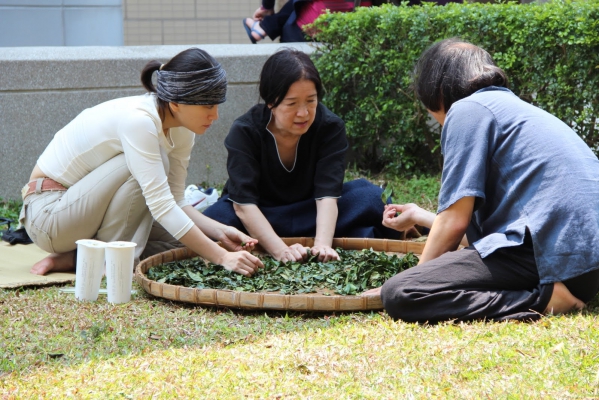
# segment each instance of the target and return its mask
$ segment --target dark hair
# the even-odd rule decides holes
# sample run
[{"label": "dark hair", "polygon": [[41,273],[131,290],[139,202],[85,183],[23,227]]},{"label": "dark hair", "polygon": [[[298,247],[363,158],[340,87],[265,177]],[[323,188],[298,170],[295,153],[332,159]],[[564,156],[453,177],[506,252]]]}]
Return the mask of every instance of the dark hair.
[{"label": "dark hair", "polygon": [[283,100],[292,84],[301,80],[309,80],[314,83],[317,93],[317,97],[320,102],[323,92],[321,79],[315,66],[307,54],[297,50],[289,48],[285,48],[280,50],[268,58],[263,67],[260,76],[259,89],[260,95],[267,105],[274,108],[278,106]]},{"label": "dark hair", "polygon": [[414,85],[417,96],[427,109],[434,111],[443,110],[447,112],[453,103],[468,96],[481,89],[490,86],[508,87],[508,78],[504,71],[496,66],[490,54],[483,49],[470,43],[463,41],[458,38],[451,38],[437,42],[424,51],[416,65],[414,73]]},{"label": "dark hair", "polygon": [[[145,89],[156,94],[156,89],[152,81],[153,73],[161,68],[165,71],[184,72],[191,72],[210,68],[219,64],[214,58],[205,51],[198,48],[190,48],[179,53],[164,65],[158,61],[152,60],[145,65],[141,73],[141,82]],[[157,98],[159,114],[163,121],[167,109],[172,114],[167,102],[161,99]]]}]

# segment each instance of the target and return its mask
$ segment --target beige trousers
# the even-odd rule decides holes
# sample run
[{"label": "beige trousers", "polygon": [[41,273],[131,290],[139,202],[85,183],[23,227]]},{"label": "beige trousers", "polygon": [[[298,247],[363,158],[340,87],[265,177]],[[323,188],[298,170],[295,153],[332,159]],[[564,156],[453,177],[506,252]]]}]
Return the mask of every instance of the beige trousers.
[{"label": "beige trousers", "polygon": [[65,191],[33,192],[24,199],[20,220],[34,243],[44,250],[51,253],[62,253],[75,250],[77,246],[75,242],[80,239],[97,239],[105,242],[116,241],[130,241],[136,243],[135,260],[139,261],[143,252],[144,258],[163,250],[183,246],[157,223],[153,224],[153,219],[146,204],[141,188],[127,167],[124,154],[120,154],[98,167]]}]

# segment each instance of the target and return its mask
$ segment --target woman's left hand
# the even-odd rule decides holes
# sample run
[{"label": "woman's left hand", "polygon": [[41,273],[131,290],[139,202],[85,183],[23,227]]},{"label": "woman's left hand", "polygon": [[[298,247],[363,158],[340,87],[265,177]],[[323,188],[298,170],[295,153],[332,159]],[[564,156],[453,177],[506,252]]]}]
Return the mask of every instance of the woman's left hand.
[{"label": "woman's left hand", "polygon": [[259,241],[243,233],[237,229],[228,225],[224,230],[222,235],[220,241],[225,248],[230,251],[240,251],[244,250],[250,252],[254,249],[255,246]]},{"label": "woman's left hand", "polygon": [[316,245],[311,248],[311,255],[318,255],[318,260],[321,262],[327,262],[333,260],[339,260],[340,258],[338,254],[334,249],[329,246],[321,245]]}]

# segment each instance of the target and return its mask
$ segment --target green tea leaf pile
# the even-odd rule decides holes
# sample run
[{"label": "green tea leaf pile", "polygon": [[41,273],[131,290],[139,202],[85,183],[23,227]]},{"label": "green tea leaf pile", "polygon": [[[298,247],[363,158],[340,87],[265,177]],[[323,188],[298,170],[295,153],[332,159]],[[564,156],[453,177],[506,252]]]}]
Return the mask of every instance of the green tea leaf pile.
[{"label": "green tea leaf pile", "polygon": [[200,258],[175,261],[151,267],[147,274],[148,278],[161,283],[197,288],[223,289],[252,292],[264,292],[277,291],[283,294],[291,294],[312,293],[326,291],[344,295],[355,295],[369,289],[381,286],[385,281],[396,274],[417,264],[419,259],[411,252],[401,257],[371,250],[345,250],[338,248],[337,252],[342,260],[323,263],[318,261],[316,256],[312,256],[305,262],[280,262],[267,255],[259,256],[265,266],[252,277],[248,277],[225,270],[222,266],[206,262]]}]

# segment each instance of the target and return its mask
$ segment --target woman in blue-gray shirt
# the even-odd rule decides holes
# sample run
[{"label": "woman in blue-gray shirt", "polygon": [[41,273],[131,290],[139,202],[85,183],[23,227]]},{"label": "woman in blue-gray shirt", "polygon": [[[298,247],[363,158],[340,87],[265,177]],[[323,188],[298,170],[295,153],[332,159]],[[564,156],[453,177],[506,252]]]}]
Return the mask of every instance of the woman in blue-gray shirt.
[{"label": "woman in blue-gray shirt", "polygon": [[[390,316],[407,321],[432,322],[447,320],[534,320],[547,313],[562,313],[580,309],[599,292],[599,161],[586,144],[564,123],[552,115],[521,100],[507,88],[507,77],[484,49],[456,39],[448,39],[435,44],[423,53],[416,67],[416,93],[433,117],[442,125],[441,144],[444,161],[437,216],[412,204],[386,206],[383,224],[401,231],[414,224],[430,226],[431,231],[418,266],[397,275],[385,283],[380,291],[383,303]],[[455,252],[462,241],[467,247]],[[377,289],[364,294],[377,294]]]}]

